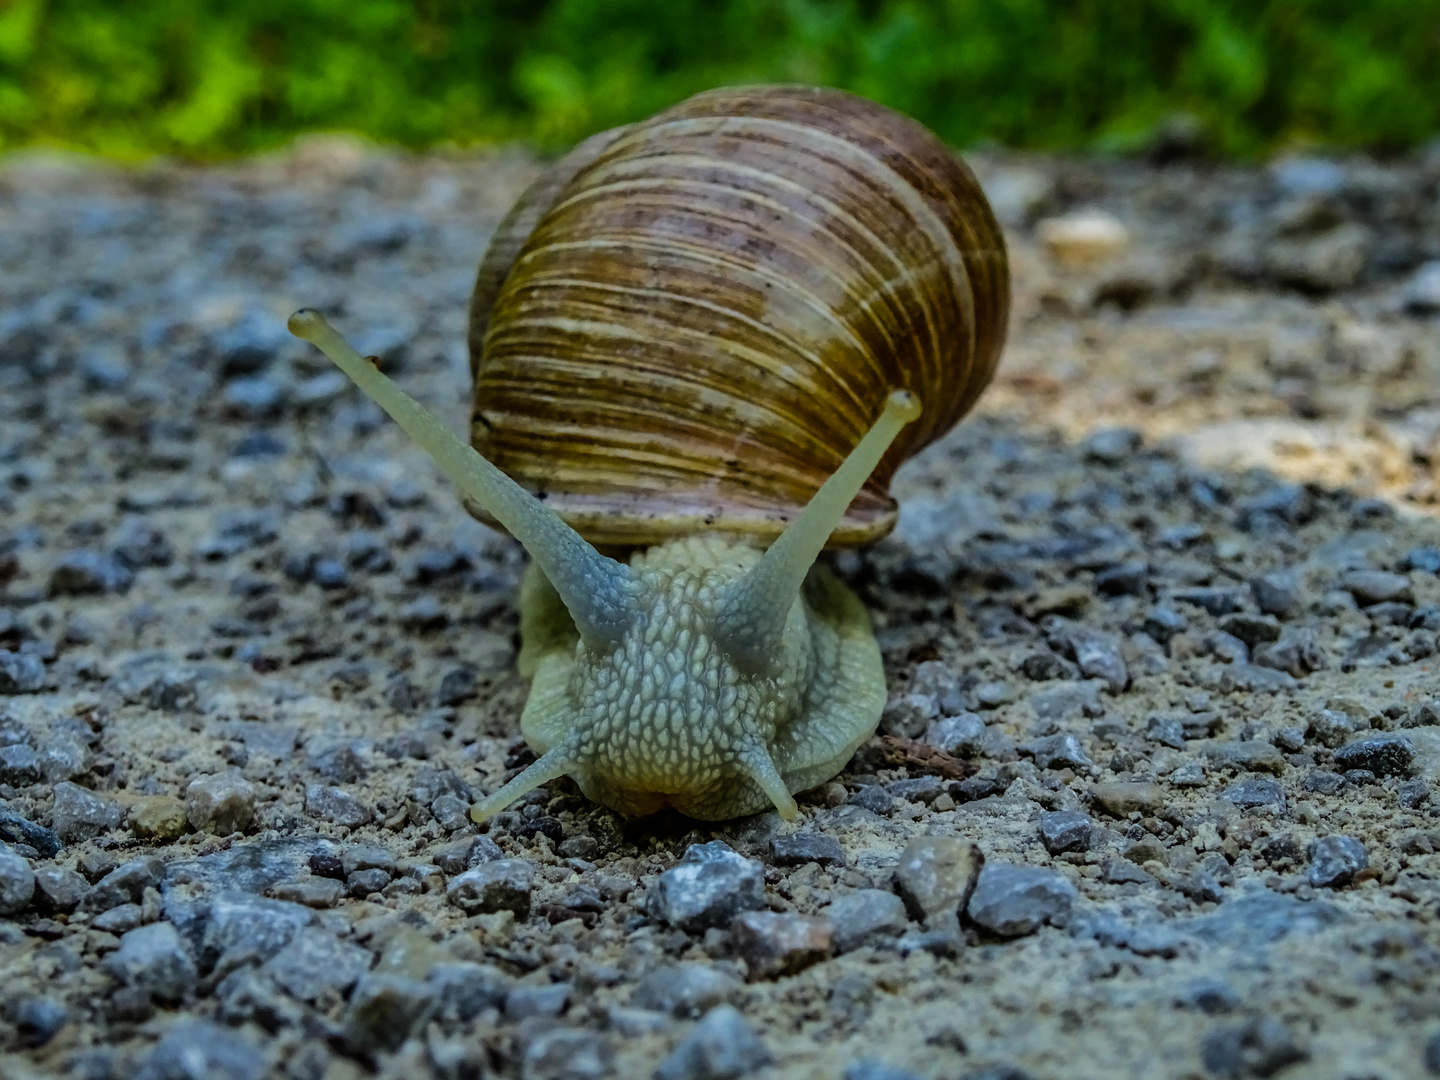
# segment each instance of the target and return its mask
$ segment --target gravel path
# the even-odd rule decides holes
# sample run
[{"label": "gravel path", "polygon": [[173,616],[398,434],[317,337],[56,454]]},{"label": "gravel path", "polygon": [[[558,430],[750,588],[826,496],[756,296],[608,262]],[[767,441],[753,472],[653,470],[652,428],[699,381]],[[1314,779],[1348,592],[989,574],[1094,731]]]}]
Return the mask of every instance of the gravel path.
[{"label": "gravel path", "polygon": [[993,156],[976,163],[1011,234],[1017,293],[1011,348],[981,412],[900,474],[901,527],[881,545],[833,561],[873,611],[894,694],[877,737],[787,825],[771,814],[710,829],[671,815],[627,824],[555,782],[477,836],[464,811],[532,758],[515,733],[525,688],[513,671],[519,548],[466,517],[431,465],[320,357],[285,335],[282,318],[301,303],[319,306],[458,429],[465,414],[464,306],[486,234],[535,169],[523,156],[403,159],[315,138],[283,157],[224,168],[112,173],[36,158],[0,170],[0,1001],[0,1075],[102,1078],[605,1077],[893,1080],[1202,1077],[1412,1078],[1440,1071],[1440,526],[1440,155],[1388,165],[1297,160],[1260,171]]}]

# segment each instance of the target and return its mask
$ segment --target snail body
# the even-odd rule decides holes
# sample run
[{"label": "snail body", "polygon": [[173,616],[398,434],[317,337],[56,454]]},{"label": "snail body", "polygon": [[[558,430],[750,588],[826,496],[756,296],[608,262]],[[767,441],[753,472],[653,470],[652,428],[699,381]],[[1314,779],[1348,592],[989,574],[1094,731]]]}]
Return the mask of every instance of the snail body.
[{"label": "snail body", "polygon": [[[905,457],[951,428],[987,385],[1000,354],[1008,311],[1008,280],[1002,235],[972,175],[929,131],[899,114],[839,91],[784,86],[725,89],[699,95],[647,121],[591,137],[536,180],[501,224],[481,265],[471,305],[472,447],[464,444],[360,357],[313,311],[292,316],[291,330],[320,346],[427,449],[460,486],[473,513],[510,531],[533,557],[521,589],[521,674],[533,680],[520,729],[541,758],[471,811],[480,822],[540,784],[570,774],[591,799],[631,816],[668,806],[711,821],[776,807],[787,819],[797,813],[793,795],[834,776],[877,725],[886,696],[880,653],[861,602],[815,560],[824,546],[869,542],[892,529],[897,512],[887,482]],[[601,553],[631,550],[627,563]]]}]

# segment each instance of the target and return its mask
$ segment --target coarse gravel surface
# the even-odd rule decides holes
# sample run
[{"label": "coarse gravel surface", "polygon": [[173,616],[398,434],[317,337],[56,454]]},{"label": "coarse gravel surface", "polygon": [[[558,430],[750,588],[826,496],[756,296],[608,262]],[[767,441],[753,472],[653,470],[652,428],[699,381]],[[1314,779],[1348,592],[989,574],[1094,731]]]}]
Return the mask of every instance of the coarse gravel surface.
[{"label": "coarse gravel surface", "polygon": [[485,238],[537,166],[521,153],[413,158],[317,136],[276,157],[221,166],[114,170],[51,157],[11,158],[0,171],[0,1077],[349,1079],[361,1076],[578,1080],[609,1076],[878,1080],[1257,1077],[1413,1080],[1440,1070],[1440,151],[1394,162],[1294,158],[1254,168],[989,155],[974,160],[1009,234],[1016,289],[1010,348],[980,411],[899,474],[900,527],[877,546],[831,558],[872,611],[893,693],[878,736],[788,824],[771,814],[711,827],[668,815],[626,823],[557,781],[477,833],[465,810],[533,758],[516,734],[525,688],[514,671],[521,550],[467,517],[434,466],[315,352],[284,333],[289,311],[315,305],[459,430],[466,414],[465,305]]}]

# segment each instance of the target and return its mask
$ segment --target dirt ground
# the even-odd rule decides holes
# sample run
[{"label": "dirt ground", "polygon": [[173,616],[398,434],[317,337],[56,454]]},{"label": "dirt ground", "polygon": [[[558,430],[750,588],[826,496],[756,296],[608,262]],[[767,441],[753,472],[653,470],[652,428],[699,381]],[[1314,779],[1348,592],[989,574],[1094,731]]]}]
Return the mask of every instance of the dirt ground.
[{"label": "dirt ground", "polygon": [[[466,516],[436,468],[319,356],[284,333],[290,310],[318,306],[459,431],[467,411],[465,305],[486,236],[537,167],[521,153],[413,158],[316,137],[280,156],[222,167],[118,171],[50,157],[11,158],[0,171],[0,838],[0,1075],[7,1077],[510,1077],[575,1080],[612,1075],[877,1080],[1262,1077],[1406,1080],[1440,1068],[1440,150],[1393,162],[1294,158],[1254,167],[994,155],[972,160],[1008,232],[1016,298],[1006,359],[977,413],[900,473],[901,525],[882,543],[831,560],[872,611],[893,695],[877,738],[789,824],[772,814],[711,827],[668,815],[626,823],[557,781],[477,835],[462,811],[532,758],[516,734],[526,688],[514,671],[521,550]],[[718,838],[758,866],[720,860],[724,873],[763,875],[763,910],[807,919],[683,927],[658,898],[688,847]],[[958,891],[922,925],[900,855],[928,836]],[[521,879],[470,900],[456,881],[478,870]],[[899,888],[910,916],[869,919]],[[819,945],[791,948],[776,927],[802,927]]]}]

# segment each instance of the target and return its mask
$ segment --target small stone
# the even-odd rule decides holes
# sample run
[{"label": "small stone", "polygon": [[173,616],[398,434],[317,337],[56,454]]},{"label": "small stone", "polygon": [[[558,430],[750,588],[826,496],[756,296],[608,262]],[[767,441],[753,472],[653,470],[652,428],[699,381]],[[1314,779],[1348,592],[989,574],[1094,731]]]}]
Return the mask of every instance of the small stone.
[{"label": "small stone", "polygon": [[1272,744],[1258,741],[1244,742],[1228,742],[1206,748],[1206,758],[1222,767],[1281,775],[1286,765],[1285,758],[1278,748]]},{"label": "small stone", "polygon": [[236,771],[199,777],[188,785],[185,796],[186,816],[190,826],[198,832],[208,832],[223,836],[245,830],[253,820],[257,790]]},{"label": "small stone", "polygon": [[1093,764],[1075,735],[1065,732],[1030,740],[1019,745],[1019,752],[1034,758],[1036,766],[1042,769],[1060,769],[1064,768],[1087,769]]},{"label": "small stone", "polygon": [[1307,777],[1303,785],[1305,791],[1329,795],[1333,795],[1340,791],[1345,785],[1346,781],[1344,776],[1327,770],[1314,770]]},{"label": "small stone", "polygon": [[771,863],[777,866],[798,866],[813,862],[823,867],[844,866],[846,862],[845,853],[838,841],[826,834],[810,831],[805,831],[776,837],[771,840]]},{"label": "small stone", "polygon": [[551,1019],[562,1015],[568,1006],[572,995],[572,987],[567,983],[554,983],[543,985],[516,985],[507,992],[504,1002],[504,1012],[507,1020],[519,1021],[537,1017]]},{"label": "small stone", "polygon": [[189,827],[187,808],[183,801],[174,796],[143,796],[131,805],[125,824],[137,838],[166,842],[178,839]]},{"label": "small stone", "polygon": [[451,670],[444,676],[436,695],[436,703],[443,707],[458,706],[476,695],[478,685],[476,672],[468,667],[462,667]]},{"label": "small stone", "polygon": [[310,910],[297,904],[259,897],[239,892],[222,892],[212,900],[202,942],[204,956],[218,958],[229,954],[266,960],[286,945],[300,929],[313,923],[315,916]]},{"label": "small stone", "polygon": [[1309,883],[1316,887],[1340,888],[1349,883],[1357,873],[1368,866],[1368,854],[1364,845],[1359,841],[1344,835],[1331,835],[1314,841],[1309,845],[1308,852],[1311,863],[1307,876]]},{"label": "small stone", "polygon": [[19,912],[29,905],[36,888],[35,875],[26,859],[5,844],[0,844],[0,915],[11,915]]},{"label": "small stone", "polygon": [[1077,666],[1054,652],[1046,649],[1027,656],[1020,665],[1021,673],[1033,681],[1073,680],[1079,677],[1079,670]]},{"label": "small stone", "polygon": [[1286,802],[1283,789],[1277,781],[1269,778],[1246,778],[1224,789],[1220,796],[1241,809],[1267,808],[1279,813],[1285,812]]},{"label": "small stone", "polygon": [[[1404,292],[1406,311],[1417,315],[1428,315],[1440,312],[1440,260],[1434,260],[1421,265],[1406,284]],[[1440,1067],[1434,1071],[1440,1072]]]},{"label": "small stone", "polygon": [[1327,747],[1334,748],[1344,745],[1359,727],[1356,720],[1344,712],[1334,709],[1324,709],[1312,714],[1308,719],[1306,732],[1307,737],[1314,738]]},{"label": "small stone", "polygon": [[346,881],[347,891],[351,897],[362,899],[373,893],[378,893],[390,883],[391,875],[381,869],[368,869],[356,871],[348,875]]},{"label": "small stone", "polygon": [[[907,1070],[872,1061],[862,1060],[849,1064],[844,1074],[844,1080],[920,1080],[919,1075]],[[967,1080],[974,1080],[974,1073],[968,1075]]]},{"label": "small stone", "polygon": [[305,789],[305,808],[307,813],[338,825],[354,828],[367,824],[374,818],[371,810],[353,796],[337,787],[309,783]]},{"label": "small stone", "polygon": [[1143,623],[1143,631],[1161,645],[1166,645],[1174,637],[1188,628],[1189,623],[1183,616],[1168,607],[1158,606],[1150,611]]},{"label": "small stone", "polygon": [[[1424,545],[1410,550],[1404,557],[1402,564],[1405,569],[1429,574],[1440,575],[1440,547],[1432,545]],[[1440,262],[1435,265],[1440,266]]]},{"label": "small stone", "polygon": [[69,781],[55,784],[51,814],[52,827],[62,842],[70,843],[90,839],[119,826],[124,818],[124,811],[119,805]]},{"label": "small stone", "polygon": [[16,787],[24,787],[38,782],[42,778],[41,758],[32,747],[22,744],[0,747],[0,783],[6,783]]},{"label": "small stone", "polygon": [[848,797],[847,804],[859,807],[881,816],[887,816],[894,810],[894,799],[881,784],[864,784]]},{"label": "small stone", "polygon": [[774,978],[794,973],[827,958],[831,953],[832,931],[829,920],[790,912],[748,911],[737,915],[731,925],[731,938],[736,954],[745,962],[750,979],[755,980]]},{"label": "small stone", "polygon": [[712,927],[726,927],[740,911],[764,907],[764,880],[762,864],[743,858],[720,840],[690,846],[677,866],[661,874],[651,887],[646,902],[649,914],[689,933],[697,933]]},{"label": "small stone", "polygon": [[31,653],[21,653],[0,649],[0,694],[14,695],[36,693],[43,689],[45,681],[45,667],[40,657]]},{"label": "small stone", "polygon": [[124,983],[143,989],[159,1000],[170,1003],[179,1003],[194,987],[198,978],[195,964],[181,935],[170,922],[157,922],[128,932],[121,938],[120,947],[107,961],[108,970]]},{"label": "small stone", "polygon": [[151,856],[126,862],[110,872],[84,894],[80,906],[83,911],[102,912],[122,904],[139,902],[146,888],[158,887],[164,875],[165,865],[161,859]]},{"label": "small stone", "polygon": [[109,909],[94,918],[89,925],[95,929],[119,936],[144,924],[146,914],[140,904],[126,903]]},{"label": "small stone", "polygon": [[38,907],[51,912],[68,912],[77,907],[82,897],[89,888],[89,884],[82,875],[71,869],[60,866],[47,866],[35,871],[35,901]]},{"label": "small stone", "polygon": [[1286,672],[1251,664],[1236,663],[1228,665],[1222,672],[1218,688],[1224,693],[1248,692],[1255,693],[1276,692],[1293,689],[1297,686],[1295,678]]},{"label": "small stone", "polygon": [[1262,613],[1282,619],[1290,617],[1300,609],[1302,600],[1299,584],[1294,575],[1288,572],[1280,571],[1260,575],[1250,581],[1251,593]]},{"label": "small stone", "polygon": [[1395,734],[1381,734],[1363,738],[1335,752],[1334,761],[1337,768],[1346,771],[1353,769],[1366,769],[1378,777],[1404,775],[1409,769],[1415,755],[1414,745],[1408,738]]},{"label": "small stone", "polygon": [[1142,596],[1146,594],[1149,577],[1149,564],[1142,562],[1133,562],[1110,567],[1096,574],[1094,587],[1104,595],[1119,595]]},{"label": "small stone", "polygon": [[420,1030],[435,1005],[435,989],[426,983],[399,976],[370,974],[360,980],[353,992],[342,1022],[342,1030],[345,1043],[353,1052],[365,1054],[398,1049],[413,1032]]},{"label": "small stone", "polygon": [[135,1080],[260,1080],[268,1071],[266,1055],[249,1040],[231,1029],[203,1019],[183,1018],[173,1023],[159,1042],[141,1064],[135,1075]]},{"label": "small stone", "polygon": [[972,694],[976,707],[985,710],[995,709],[1014,701],[1016,697],[1016,690],[1011,684],[1002,680],[997,680],[979,684],[973,689]]},{"label": "small stone", "polygon": [[894,872],[896,888],[913,918],[924,922],[949,913],[958,916],[969,898],[984,863],[984,856],[975,844],[947,836],[923,836],[911,840],[901,854]]},{"label": "small stone", "polygon": [[1100,878],[1105,884],[1137,884],[1144,885],[1152,883],[1154,879],[1137,865],[1127,859],[1108,859],[1102,864]]},{"label": "small stone", "polygon": [[514,912],[517,918],[524,919],[529,915],[534,870],[529,863],[518,859],[500,859],[481,864],[453,878],[446,889],[447,900],[469,915],[507,911]]},{"label": "small stone", "polygon": [[1252,1077],[1271,1077],[1290,1065],[1306,1060],[1308,1055],[1296,1042],[1285,1026],[1272,1017],[1255,1017],[1242,1026],[1225,1028],[1207,1034],[1201,1041],[1201,1061],[1211,1075],[1229,1080]]},{"label": "small stone", "polygon": [[436,991],[439,1019],[469,1022],[487,1008],[502,1009],[512,984],[511,978],[499,969],[490,965],[470,962],[444,962],[430,967],[426,980]]},{"label": "small stone", "polygon": [[1042,868],[989,861],[982,870],[966,909],[969,919],[978,925],[1004,937],[1014,937],[1032,933],[1044,924],[1061,925],[1066,922],[1077,894],[1074,886],[1057,872]]},{"label": "small stone", "polygon": [[1084,267],[1116,256],[1130,246],[1131,239],[1129,231],[1121,221],[1109,212],[1098,209],[1082,209],[1065,215],[1042,220],[1036,224],[1036,234],[1052,259],[1068,267]]},{"label": "small stone", "polygon": [[912,739],[921,735],[938,715],[938,703],[933,695],[910,693],[892,698],[886,705],[881,715],[880,730],[886,734]]},{"label": "small stone", "polygon": [[1091,797],[1094,802],[1112,816],[1123,818],[1136,811],[1149,816],[1164,805],[1165,795],[1163,790],[1158,784],[1138,781],[1117,781],[1098,784],[1091,789]]},{"label": "small stone", "polygon": [[344,874],[349,875],[359,871],[376,869],[384,872],[387,878],[395,873],[397,866],[395,856],[387,849],[374,846],[352,846],[346,848],[341,859],[341,868]]},{"label": "small stone", "polygon": [[126,591],[134,581],[133,572],[116,558],[93,551],[77,550],[64,553],[52,570],[48,587],[50,596],[80,596]]},{"label": "small stone", "polygon": [[1397,792],[1397,801],[1399,806],[1404,809],[1415,810],[1422,808],[1430,801],[1430,791],[1429,786],[1423,778],[1418,777],[1408,781],[1401,785]]},{"label": "small stone", "polygon": [[1238,611],[1222,617],[1218,625],[1222,631],[1233,636],[1252,648],[1256,645],[1277,640],[1281,633],[1281,625],[1278,619],[1272,615],[1256,615]]},{"label": "small stone", "polygon": [[1184,723],[1181,718],[1154,715],[1147,718],[1146,737],[1152,741],[1177,750],[1183,749],[1185,744]]},{"label": "small stone", "polygon": [[1086,850],[1090,847],[1096,826],[1092,818],[1082,812],[1061,810],[1040,814],[1039,833],[1042,843],[1050,854],[1055,855],[1065,852]]},{"label": "small stone", "polygon": [[631,996],[630,1005],[665,1013],[680,1019],[695,1018],[719,1005],[731,1002],[739,993],[740,985],[736,979],[721,971],[703,964],[688,962],[657,969],[642,980]]},{"label": "small stone", "polygon": [[260,970],[271,978],[277,986],[299,1001],[314,1003],[326,997],[339,1000],[370,968],[374,958],[368,950],[358,945],[340,940],[333,932],[317,927],[304,927],[283,948],[261,965]]},{"label": "small stone", "polygon": [[569,1027],[557,1027],[539,1032],[526,1042],[521,1056],[520,1071],[521,1080],[600,1080],[613,1075],[614,1053],[607,1039],[598,1033]]},{"label": "small stone", "polygon": [[879,939],[896,937],[907,929],[908,921],[904,902],[892,892],[875,889],[859,889],[852,892],[843,893],[823,911],[833,926],[833,940],[837,953],[844,953]]},{"label": "small stone", "polygon": [[884,789],[895,798],[926,805],[933,804],[944,792],[944,786],[939,777],[926,775],[889,782]]},{"label": "small stone", "polygon": [[[1063,683],[1029,695],[1029,702],[1038,719],[1063,721],[1082,715],[1095,715],[1104,714],[1099,692],[1106,685],[1098,679]],[[988,754],[989,732],[981,745],[982,751]]]},{"label": "small stone", "polygon": [[742,1014],[731,1005],[720,1005],[708,1012],[694,1029],[656,1069],[655,1080],[738,1080],[753,1073],[771,1061],[771,1055]]},{"label": "small stone", "polygon": [[1240,589],[1223,587],[1196,587],[1176,591],[1171,595],[1171,599],[1199,607],[1216,617],[1242,610],[1244,605],[1243,594]]},{"label": "small stone", "polygon": [[1102,681],[1111,694],[1120,694],[1130,685],[1130,675],[1122,654],[1119,641],[1113,635],[1086,627],[1075,627],[1068,632],[1068,641],[1081,672],[1085,677]]},{"label": "small stone", "polygon": [[1294,678],[1300,678],[1325,666],[1325,660],[1311,628],[1300,628],[1285,631],[1278,641],[1259,645],[1253,650],[1252,659],[1257,666],[1271,668],[1287,673]]},{"label": "small stone", "polygon": [[274,899],[315,909],[329,909],[337,906],[347,891],[345,883],[326,877],[313,876],[299,879],[295,881],[273,885],[267,891],[267,895]]},{"label": "small stone", "polygon": [[70,1018],[70,1012],[62,1002],[52,997],[33,996],[24,998],[14,1005],[10,1017],[24,1046],[33,1049],[45,1046],[61,1031]]},{"label": "small stone", "polygon": [[1181,766],[1170,773],[1166,778],[1171,785],[1178,787],[1201,787],[1206,786],[1207,780],[1203,765],[1198,762],[1192,762]]},{"label": "small stone", "polygon": [[1393,601],[1413,602],[1413,595],[1408,577],[1398,574],[1384,571],[1358,570],[1343,574],[1341,584],[1362,607]]}]

